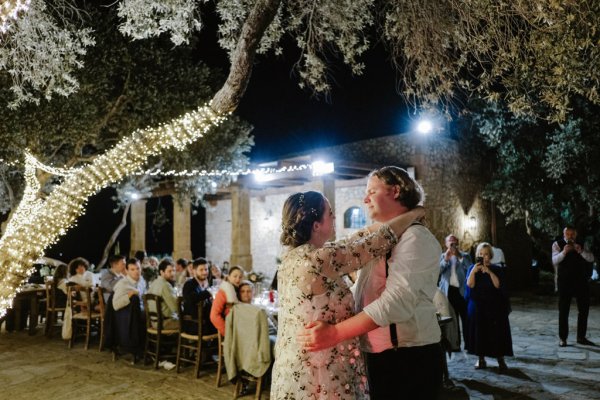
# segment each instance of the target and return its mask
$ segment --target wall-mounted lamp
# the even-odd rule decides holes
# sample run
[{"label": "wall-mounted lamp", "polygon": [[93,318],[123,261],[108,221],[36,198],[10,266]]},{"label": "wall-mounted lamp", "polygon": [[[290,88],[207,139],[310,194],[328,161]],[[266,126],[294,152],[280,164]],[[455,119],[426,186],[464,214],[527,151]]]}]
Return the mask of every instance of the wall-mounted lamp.
[{"label": "wall-mounted lamp", "polygon": [[475,216],[471,216],[467,218],[465,222],[466,228],[471,231],[477,230],[476,229],[478,224],[477,220]]}]

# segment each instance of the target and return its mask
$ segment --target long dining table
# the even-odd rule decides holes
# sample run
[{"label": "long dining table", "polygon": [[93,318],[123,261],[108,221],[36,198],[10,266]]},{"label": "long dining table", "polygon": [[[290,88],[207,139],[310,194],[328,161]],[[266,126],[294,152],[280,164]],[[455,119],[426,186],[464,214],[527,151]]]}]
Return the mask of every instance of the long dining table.
[{"label": "long dining table", "polygon": [[22,310],[24,305],[29,305],[29,309],[27,315],[29,320],[27,325],[29,335],[35,335],[39,317],[39,307],[40,299],[45,299],[45,286],[42,284],[25,284],[20,289],[14,299],[13,305],[14,315],[14,326],[16,330],[21,330],[23,326],[22,318],[23,314]]}]

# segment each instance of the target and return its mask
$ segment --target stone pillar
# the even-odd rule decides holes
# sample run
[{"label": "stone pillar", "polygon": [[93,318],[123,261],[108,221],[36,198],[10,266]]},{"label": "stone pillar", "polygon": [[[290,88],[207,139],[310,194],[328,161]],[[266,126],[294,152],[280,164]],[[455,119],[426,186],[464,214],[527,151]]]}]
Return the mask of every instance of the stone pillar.
[{"label": "stone pillar", "polygon": [[[340,210],[341,214],[338,213],[335,206],[336,200],[336,195],[335,180],[331,176],[325,175],[322,178],[322,182],[323,192],[324,196],[328,199],[331,207],[335,214],[336,218],[340,218],[343,222],[343,211],[345,210]],[[335,232],[329,240],[335,241]]]},{"label": "stone pillar", "polygon": [[232,226],[231,241],[231,255],[230,259],[231,265],[240,265],[247,271],[252,270],[251,237],[250,212],[250,195],[248,190],[238,185],[231,185],[231,222]]},{"label": "stone pillar", "polygon": [[192,259],[191,242],[191,201],[187,198],[181,199],[173,196],[173,259],[176,260],[180,258]]},{"label": "stone pillar", "polygon": [[147,200],[138,200],[131,203],[130,214],[130,220],[131,228],[130,237],[131,241],[130,248],[130,256],[134,255],[137,250],[145,250],[146,226],[146,206]]}]

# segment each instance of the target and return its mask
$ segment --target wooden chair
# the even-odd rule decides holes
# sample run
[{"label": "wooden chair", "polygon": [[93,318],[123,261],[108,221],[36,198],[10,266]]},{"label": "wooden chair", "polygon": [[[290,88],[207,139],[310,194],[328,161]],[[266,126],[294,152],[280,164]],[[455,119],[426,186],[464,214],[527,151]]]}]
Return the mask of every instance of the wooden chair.
[{"label": "wooden chair", "polygon": [[57,302],[57,290],[61,290],[57,288],[57,282],[52,281],[48,281],[45,285],[46,295],[46,317],[45,315],[46,322],[45,329],[45,333],[47,337],[51,338],[53,334],[53,329],[58,319],[58,314],[62,313],[64,319],[64,314],[66,307],[66,299],[62,302]]},{"label": "wooden chair", "polygon": [[[207,345],[218,340],[219,333],[203,335],[203,328],[202,324],[203,316],[203,302],[199,302],[197,306],[197,316],[196,320],[189,315],[184,315],[183,311],[183,299],[178,297],[177,301],[178,313],[180,317],[179,322],[179,328],[180,332],[178,342],[176,365],[176,370],[179,374],[181,362],[192,363],[195,365],[195,377],[198,378],[200,369],[203,344]],[[186,328],[190,330],[199,332],[196,334],[191,334],[184,331]],[[195,356],[193,359],[184,353],[190,354],[194,352]]]},{"label": "wooden chair", "polygon": [[[233,393],[233,398],[238,399],[244,381],[256,382],[256,387],[255,399],[259,400],[261,397],[263,378],[271,364],[271,348],[268,333],[268,319],[264,310],[250,304],[238,303],[230,311],[226,319],[226,337],[223,345],[228,379],[236,382]],[[249,340],[258,345],[247,346]],[[247,362],[250,358],[253,362]]]},{"label": "wooden chair", "polygon": [[101,351],[103,346],[104,326],[104,301],[102,295],[102,289],[98,287],[99,303],[99,311],[95,311],[93,303],[93,292],[91,288],[78,285],[70,285],[68,292],[71,297],[72,329],[72,335],[69,341],[69,348],[71,348],[77,337],[85,336],[85,349],[88,350],[92,329],[96,330],[99,336],[99,350]]},{"label": "wooden chair", "polygon": [[256,377],[243,371],[242,372],[236,381],[234,388],[233,399],[240,397],[243,383],[244,379],[245,381],[256,382],[255,400],[261,400],[262,385],[263,381],[263,376]]},{"label": "wooden chair", "polygon": [[223,344],[223,340],[224,340],[223,336],[218,333],[217,332],[218,338],[218,365],[216,381],[216,386],[219,387],[221,386],[222,374],[224,366]]},{"label": "wooden chair", "polygon": [[[163,336],[170,338],[179,334],[179,329],[163,329],[163,323],[164,319],[162,313],[162,296],[151,294],[145,294],[143,297],[144,306],[146,315],[146,338],[144,354],[144,364],[148,357],[154,357],[154,368],[158,370],[158,366],[160,354],[160,346],[166,344],[162,340]],[[150,348],[150,344],[153,344],[153,349]]]}]

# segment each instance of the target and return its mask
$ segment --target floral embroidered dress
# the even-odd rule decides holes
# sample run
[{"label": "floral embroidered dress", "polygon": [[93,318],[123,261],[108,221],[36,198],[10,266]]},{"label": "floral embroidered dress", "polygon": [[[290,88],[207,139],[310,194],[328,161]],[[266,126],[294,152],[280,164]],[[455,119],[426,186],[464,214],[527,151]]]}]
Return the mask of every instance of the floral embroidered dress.
[{"label": "floral embroidered dress", "polygon": [[330,399],[369,399],[364,363],[355,338],[341,343],[334,347],[316,352],[307,352],[296,342],[296,335],[309,322],[319,320],[334,324],[354,316],[354,301],[343,275],[358,269],[374,258],[382,256],[397,243],[398,239],[386,224],[370,235],[367,230],[361,230],[346,240],[328,244],[318,249],[310,244],[298,246],[284,255],[278,271],[279,313],[278,336],[275,348],[275,361],[271,389],[271,399],[277,400]]}]

